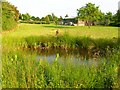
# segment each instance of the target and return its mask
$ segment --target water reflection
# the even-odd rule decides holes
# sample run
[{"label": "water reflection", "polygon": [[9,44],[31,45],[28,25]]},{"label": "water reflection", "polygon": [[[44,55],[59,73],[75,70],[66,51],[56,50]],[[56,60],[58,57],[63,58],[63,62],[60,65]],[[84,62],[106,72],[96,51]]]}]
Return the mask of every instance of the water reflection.
[{"label": "water reflection", "polygon": [[95,59],[89,56],[87,52],[88,51],[76,49],[77,50],[71,50],[57,49],[50,49],[48,50],[41,50],[37,51],[37,60],[48,60],[46,61],[51,62],[55,60],[56,59],[56,55],[59,54],[58,62],[62,64],[66,63],[67,62],[71,62],[77,65],[87,65],[91,66],[95,65],[96,66],[100,63],[101,63],[102,60],[98,59],[100,58]]}]

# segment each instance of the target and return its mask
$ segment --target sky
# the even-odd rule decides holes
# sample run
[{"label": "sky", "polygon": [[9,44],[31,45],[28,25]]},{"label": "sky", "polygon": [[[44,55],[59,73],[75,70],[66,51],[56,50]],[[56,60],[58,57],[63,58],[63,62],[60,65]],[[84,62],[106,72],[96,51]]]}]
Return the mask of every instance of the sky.
[{"label": "sky", "polygon": [[68,15],[69,16],[77,16],[77,9],[82,8],[80,7],[85,6],[86,3],[90,2],[96,5],[97,6],[99,6],[99,9],[103,12],[105,13],[110,11],[114,14],[115,14],[118,8],[118,3],[120,0],[6,0],[9,2],[17,7],[17,8],[20,12],[21,13],[23,14],[28,13],[32,16],[40,17],[40,18],[52,13],[53,13],[57,16],[60,17],[60,16],[64,17],[67,13]]}]

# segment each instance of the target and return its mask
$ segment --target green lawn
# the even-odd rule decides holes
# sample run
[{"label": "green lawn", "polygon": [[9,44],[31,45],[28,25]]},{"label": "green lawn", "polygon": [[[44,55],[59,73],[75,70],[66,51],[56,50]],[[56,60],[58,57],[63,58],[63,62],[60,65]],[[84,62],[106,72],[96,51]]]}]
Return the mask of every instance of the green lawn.
[{"label": "green lawn", "polygon": [[[50,24],[51,25],[41,24],[22,24],[24,23],[18,25],[20,26],[17,28],[18,29],[14,31],[9,33],[8,35],[7,33],[8,36],[21,37],[25,37],[33,35],[34,36],[38,36],[43,35],[47,36],[51,35],[55,35],[56,30],[57,30],[58,28],[60,33],[58,34],[64,34],[62,33],[66,32],[73,36],[87,36],[93,38],[109,38],[118,37],[118,27],[113,27],[97,26],[93,26],[90,28],[89,28],[86,26],[62,26],[58,25],[58,26]],[[2,35],[4,36],[4,34]],[[5,35],[6,37],[6,33]]]}]

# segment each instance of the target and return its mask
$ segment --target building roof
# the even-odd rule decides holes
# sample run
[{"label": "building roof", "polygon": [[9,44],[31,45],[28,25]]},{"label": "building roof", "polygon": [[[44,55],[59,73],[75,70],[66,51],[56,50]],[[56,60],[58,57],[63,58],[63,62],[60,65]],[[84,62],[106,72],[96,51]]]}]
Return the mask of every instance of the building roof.
[{"label": "building roof", "polygon": [[73,19],[77,17],[72,16],[70,17],[66,17],[63,19]]}]

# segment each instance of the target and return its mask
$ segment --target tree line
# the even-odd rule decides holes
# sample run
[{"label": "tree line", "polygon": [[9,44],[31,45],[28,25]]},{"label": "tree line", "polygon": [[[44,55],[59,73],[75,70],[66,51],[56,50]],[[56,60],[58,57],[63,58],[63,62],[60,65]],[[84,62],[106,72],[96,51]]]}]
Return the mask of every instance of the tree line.
[{"label": "tree line", "polygon": [[[18,22],[18,21],[26,23],[44,24],[49,24],[51,23],[58,24],[58,22],[64,20],[64,18],[62,16],[58,17],[53,13],[51,14],[46,15],[46,16],[41,18],[33,16],[32,16],[28,13],[24,14],[20,14],[16,7],[7,2],[2,2],[2,29],[5,30],[9,30],[15,28]],[[120,10],[119,10],[114,14],[112,14],[112,12],[103,13],[99,8],[99,7],[94,4],[90,3],[87,3],[86,5],[78,9],[77,10],[77,14],[76,19],[83,20],[87,22],[89,27],[91,24],[98,25],[105,25],[116,26],[120,26]],[[67,13],[65,17],[68,17]]]},{"label": "tree line", "polygon": [[21,22],[22,22],[26,23],[24,22],[29,23],[42,24],[48,24],[52,23],[56,24],[59,22],[57,21],[63,20],[62,16],[61,15],[59,19],[54,13],[46,15],[46,16],[41,18],[33,16],[32,16],[28,13],[24,14],[20,14],[19,18]]},{"label": "tree line", "polygon": [[120,24],[118,18],[120,18],[120,10],[117,11],[116,14],[112,14],[112,12],[103,13],[99,8],[100,7],[96,6],[94,5],[96,4],[88,3],[86,5],[78,9],[77,10],[77,17],[82,20],[86,20],[88,23],[88,25],[92,25],[90,24],[93,23],[95,24],[96,23],[100,25],[105,25],[116,26],[120,26]]},{"label": "tree line", "polygon": [[[88,3],[86,5],[78,9],[77,10],[77,16],[75,20],[77,19],[86,21],[88,23],[87,25],[89,26],[94,24],[95,25],[102,25],[109,26],[107,25],[112,26],[120,26],[120,21],[118,19],[120,16],[120,10],[117,11],[116,14],[112,14],[112,12],[103,13],[99,8],[100,7],[96,6],[94,5],[96,4]],[[46,16],[41,18],[33,16],[31,16],[27,13],[25,14],[20,14],[20,20],[24,21],[22,22],[27,21],[28,23],[28,20],[31,24],[33,21],[36,23],[40,23],[41,22],[43,24],[48,24],[53,23],[58,24],[58,22],[63,20],[62,16],[59,17],[55,16],[52,12],[52,16],[51,14],[49,14]],[[65,17],[68,17],[67,13]],[[41,21],[39,22],[35,22],[36,21]]]}]

